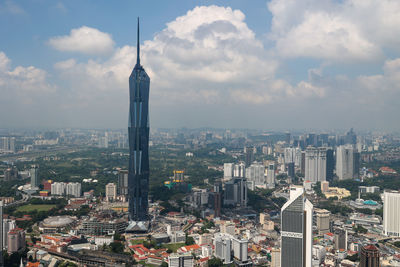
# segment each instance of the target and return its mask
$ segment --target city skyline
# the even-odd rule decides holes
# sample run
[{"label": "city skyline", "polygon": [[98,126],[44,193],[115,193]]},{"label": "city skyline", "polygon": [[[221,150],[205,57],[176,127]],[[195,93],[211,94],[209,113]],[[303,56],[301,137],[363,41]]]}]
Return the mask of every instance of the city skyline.
[{"label": "city skyline", "polygon": [[[1,4],[0,33],[7,37],[0,45],[0,89],[3,96],[0,101],[0,112],[7,115],[0,119],[1,127],[99,127],[122,128],[127,122],[128,106],[120,99],[129,99],[124,85],[135,59],[134,36],[132,27],[120,27],[140,14],[146,24],[146,32],[142,46],[143,56],[153,83],[150,119],[155,128],[206,127],[274,129],[324,128],[400,130],[395,123],[399,108],[395,101],[399,98],[400,58],[397,39],[399,3],[388,1],[372,1],[364,5],[350,1],[325,1],[291,2],[276,0],[247,3],[243,1],[176,1],[156,5],[161,8],[154,10],[154,2],[125,1],[117,5],[97,1],[95,10],[93,3],[43,2],[38,3],[7,1]],[[362,21],[367,16],[372,22],[366,26]]]}]

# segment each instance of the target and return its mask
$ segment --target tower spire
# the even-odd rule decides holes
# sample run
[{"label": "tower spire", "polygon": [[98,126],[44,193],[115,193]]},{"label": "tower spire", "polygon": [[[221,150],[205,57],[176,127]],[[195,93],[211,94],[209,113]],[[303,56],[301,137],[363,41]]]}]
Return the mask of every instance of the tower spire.
[{"label": "tower spire", "polygon": [[139,67],[140,65],[140,46],[139,31],[140,30],[139,27],[139,16],[137,19],[137,63],[136,63]]}]

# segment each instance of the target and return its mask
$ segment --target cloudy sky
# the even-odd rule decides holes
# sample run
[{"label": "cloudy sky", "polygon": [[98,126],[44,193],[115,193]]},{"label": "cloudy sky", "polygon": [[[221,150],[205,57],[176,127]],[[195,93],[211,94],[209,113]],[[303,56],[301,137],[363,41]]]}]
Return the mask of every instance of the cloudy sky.
[{"label": "cloudy sky", "polygon": [[400,0],[243,0],[197,1],[181,0],[72,1],[28,0],[17,1],[5,0],[0,2],[0,127],[82,127],[127,128],[128,112],[128,78],[136,60],[136,17],[141,16],[141,63],[151,78],[150,109],[151,127],[197,127],[283,129],[369,129],[400,130]]}]

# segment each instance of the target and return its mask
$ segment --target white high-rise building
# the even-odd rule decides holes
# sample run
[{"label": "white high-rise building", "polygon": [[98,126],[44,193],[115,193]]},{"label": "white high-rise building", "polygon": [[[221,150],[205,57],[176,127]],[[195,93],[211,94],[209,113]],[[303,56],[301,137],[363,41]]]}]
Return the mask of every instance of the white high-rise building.
[{"label": "white high-rise building", "polygon": [[304,188],[300,187],[291,187],[290,192],[290,198],[283,206],[281,210],[281,262],[282,266],[299,267],[312,266],[312,248],[313,244],[312,242],[313,206],[311,202],[305,198]]},{"label": "white high-rise building", "polygon": [[233,172],[234,164],[232,163],[224,163],[224,178],[227,180],[231,179],[233,176]]},{"label": "white high-rise building", "polygon": [[67,197],[68,195],[76,197],[80,197],[81,195],[81,183],[68,183],[66,187],[66,193]]},{"label": "white high-rise building", "polygon": [[62,182],[55,182],[51,184],[51,194],[54,195],[61,195],[59,196],[65,195],[66,189],[66,183]]},{"label": "white high-rise building", "polygon": [[248,260],[248,240],[244,239],[242,239],[232,238],[233,254],[234,258],[239,261],[244,262]]},{"label": "white high-rise building", "polygon": [[274,267],[281,267],[281,254],[280,256],[281,252],[280,249],[274,248],[271,251],[271,265],[269,266]]},{"label": "white high-rise building", "polygon": [[238,164],[235,164],[233,168],[234,168],[233,171],[233,177],[243,177],[241,178],[245,177],[245,164],[242,162]]},{"label": "white high-rise building", "polygon": [[108,183],[106,186],[106,200],[109,201],[114,201],[116,199],[117,195],[117,188],[115,184],[113,183]]},{"label": "white high-rise building", "polygon": [[254,181],[254,185],[257,186],[265,186],[266,181],[265,176],[265,166],[259,163],[255,162],[252,164],[247,168],[246,169],[246,179],[249,181]]},{"label": "white high-rise building", "polygon": [[306,149],[305,156],[305,180],[308,180],[312,182],[319,182],[326,181],[327,167],[327,152],[325,148],[318,148],[310,147]]},{"label": "white high-rise building", "polygon": [[301,149],[299,148],[285,148],[284,153],[284,163],[287,164],[291,163],[295,163],[295,166],[300,166],[301,160]]},{"label": "white high-rise building", "polygon": [[271,189],[275,188],[275,165],[272,163],[268,165],[267,174],[267,188]]},{"label": "white high-rise building", "polygon": [[384,197],[383,222],[383,226],[384,234],[388,236],[395,236],[399,237],[400,235],[400,209],[399,211],[400,203],[400,192],[396,191],[385,191],[384,193]]},{"label": "white high-rise building", "polygon": [[339,178],[339,180],[350,179],[357,178],[358,174],[358,166],[357,161],[359,160],[357,155],[356,152],[351,145],[346,145],[348,146],[341,146],[337,147],[336,154],[336,174]]},{"label": "white high-rise building", "polygon": [[215,250],[214,255],[215,253],[215,257],[221,259],[224,264],[229,264],[232,262],[231,257],[231,250],[232,244],[231,237],[227,235],[217,235],[214,240],[214,244]]}]

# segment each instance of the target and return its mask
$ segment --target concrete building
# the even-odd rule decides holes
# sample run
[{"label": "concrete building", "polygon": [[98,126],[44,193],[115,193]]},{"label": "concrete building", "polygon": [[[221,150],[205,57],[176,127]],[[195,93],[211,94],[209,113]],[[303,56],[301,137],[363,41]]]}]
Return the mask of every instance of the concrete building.
[{"label": "concrete building", "polygon": [[316,224],[318,232],[319,235],[324,234],[330,232],[330,213],[328,210],[322,209],[315,209]]},{"label": "concrete building", "polygon": [[231,179],[233,176],[234,164],[232,163],[224,163],[224,179],[227,180]]},{"label": "concrete building", "polygon": [[30,170],[31,184],[31,188],[38,188],[40,183],[39,178],[39,166],[37,165],[32,165],[31,169]]},{"label": "concrete building", "polygon": [[224,184],[224,205],[231,205],[245,207],[247,206],[247,189],[246,178],[235,177],[234,178],[230,180]]},{"label": "concrete building", "polygon": [[68,183],[66,187],[66,194],[67,196],[80,197],[81,195],[81,183],[77,183],[77,182],[75,183]]},{"label": "concrete building", "polygon": [[400,235],[400,209],[399,211],[400,203],[400,192],[396,191],[386,191],[385,190],[384,195],[383,220],[383,230],[385,235],[390,236],[395,236],[399,237]]},{"label": "concrete building", "polygon": [[255,186],[265,186],[266,181],[265,176],[265,167],[264,165],[257,162],[253,162],[247,169],[246,167],[245,176],[248,182],[249,181],[253,181]]},{"label": "concrete building", "polygon": [[311,202],[305,198],[303,187],[291,187],[290,192],[290,198],[283,206],[281,210],[281,260],[282,266],[301,267],[312,265],[312,228],[313,206]]},{"label": "concrete building", "polygon": [[126,170],[119,170],[118,175],[118,194],[120,195],[127,196],[128,194],[128,171]]},{"label": "concrete building", "polygon": [[274,267],[281,267],[281,250],[277,248],[273,248],[271,251],[271,265],[269,266]]},{"label": "concrete building", "polygon": [[348,243],[347,234],[347,230],[339,229],[335,231],[334,235],[335,249],[338,250],[342,250],[347,251],[347,241]]},{"label": "concrete building", "polygon": [[353,147],[348,145],[349,146],[341,146],[337,147],[336,154],[336,174],[339,178],[339,180],[358,178],[359,172],[359,167],[360,155]]},{"label": "concrete building", "polygon": [[168,256],[168,266],[171,267],[193,267],[194,265],[194,260],[193,255],[189,254],[191,253],[183,254],[179,254],[173,253]]},{"label": "concrete building", "polygon": [[115,184],[113,183],[108,183],[106,186],[106,201],[114,201],[116,199],[117,195],[117,188]]},{"label": "concrete building", "polygon": [[329,181],[322,181],[321,184],[321,192],[324,193],[328,191],[329,191]]},{"label": "concrete building", "polygon": [[359,186],[359,190],[360,194],[374,193],[378,193],[380,192],[380,188],[377,186]]},{"label": "concrete building", "polygon": [[235,224],[230,222],[226,223],[222,225],[221,226],[221,233],[226,234],[230,234],[228,235],[234,236],[235,234]]},{"label": "concrete building", "polygon": [[310,147],[306,149],[305,156],[305,179],[309,180],[314,183],[319,181],[321,182],[327,180],[327,175],[328,171],[327,166],[327,160],[328,148],[320,148]]},{"label": "concrete building", "polygon": [[9,254],[13,253],[25,248],[26,244],[25,239],[25,234],[24,230],[19,228],[15,228],[15,229],[9,231],[8,234],[8,246],[7,251]]},{"label": "concrete building", "polygon": [[248,240],[244,239],[242,239],[232,238],[233,255],[234,259],[242,263],[247,262],[248,260]]},{"label": "concrete building", "polygon": [[221,259],[224,264],[228,264],[232,263],[231,256],[231,254],[232,242],[230,237],[226,235],[217,235],[214,240],[214,245],[215,249],[214,253],[215,257]]},{"label": "concrete building", "polygon": [[51,184],[51,194],[54,195],[65,195],[66,187],[66,183],[62,182],[55,182]]},{"label": "concrete building", "polygon": [[360,267],[380,267],[380,255],[379,251],[376,246],[372,245],[363,246],[361,249],[360,260]]},{"label": "concrete building", "polygon": [[5,250],[8,246],[8,240],[7,235],[10,230],[17,228],[16,221],[12,219],[3,219],[3,223],[2,230],[3,228],[2,235],[3,243],[3,247]]},{"label": "concrete building", "polygon": [[272,163],[271,162],[268,166],[267,173],[267,188],[271,189],[275,188],[275,165]]}]

